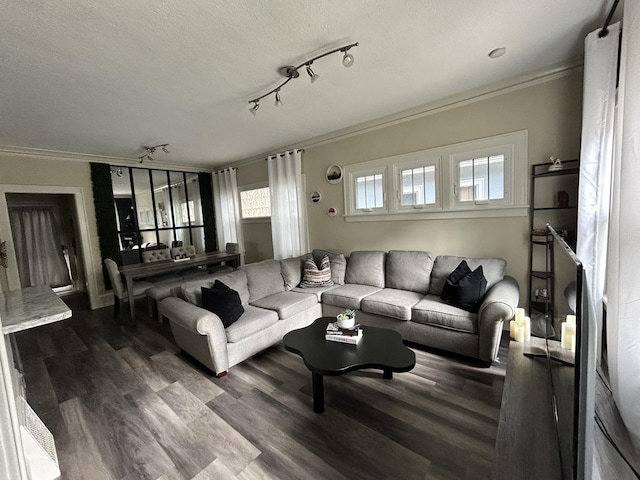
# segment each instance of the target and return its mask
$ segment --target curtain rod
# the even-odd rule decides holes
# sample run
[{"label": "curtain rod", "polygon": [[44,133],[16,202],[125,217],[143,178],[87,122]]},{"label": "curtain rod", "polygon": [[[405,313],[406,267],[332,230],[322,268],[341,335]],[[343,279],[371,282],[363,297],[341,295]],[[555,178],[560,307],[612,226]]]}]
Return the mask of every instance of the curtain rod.
[{"label": "curtain rod", "polygon": [[230,167],[223,169],[212,172],[216,175],[225,171],[228,171],[237,170],[237,167]]},{"label": "curtain rod", "polygon": [[[270,158],[268,157],[279,156],[283,156],[286,154],[284,153],[280,153],[278,154],[270,155],[264,159],[267,160]],[[302,153],[306,152],[305,151],[304,149],[295,149],[291,151],[296,151]]]},{"label": "curtain rod", "polygon": [[599,39],[607,36],[609,32],[608,27],[614,14],[619,2],[619,0],[614,0],[614,1],[608,15],[602,28],[598,34]]}]

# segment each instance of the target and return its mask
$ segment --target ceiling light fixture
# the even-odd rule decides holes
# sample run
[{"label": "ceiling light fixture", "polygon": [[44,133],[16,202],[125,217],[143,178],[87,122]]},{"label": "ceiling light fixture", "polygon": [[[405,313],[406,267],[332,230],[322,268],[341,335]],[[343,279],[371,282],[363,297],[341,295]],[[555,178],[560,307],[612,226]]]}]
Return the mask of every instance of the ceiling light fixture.
[{"label": "ceiling light fixture", "polygon": [[156,150],[160,148],[166,155],[171,152],[166,148],[170,145],[168,144],[160,144],[153,146],[144,146],[141,148],[145,149],[146,153],[138,157],[139,163],[143,163],[145,159],[153,161],[155,159],[151,156],[156,152]]},{"label": "ceiling light fixture", "polygon": [[506,52],[506,48],[504,47],[498,47],[500,48],[496,48],[489,52],[488,56],[493,59],[499,58],[499,57],[503,56]]},{"label": "ceiling light fixture", "polygon": [[350,49],[360,44],[356,42],[329,51],[305,61],[297,66],[284,66],[279,69],[280,74],[288,78],[274,88],[265,94],[248,101],[249,104],[253,104],[249,110],[255,116],[259,108],[259,104],[260,100],[272,94],[275,94],[275,100],[274,105],[277,106],[283,105],[280,98],[280,92],[281,88],[294,78],[298,78],[300,75],[299,69],[305,67],[312,83],[318,80],[320,76],[312,70],[311,66],[314,61],[334,53],[339,52],[344,53],[342,62],[345,67],[350,67],[354,64],[354,59],[353,55],[348,53]]}]

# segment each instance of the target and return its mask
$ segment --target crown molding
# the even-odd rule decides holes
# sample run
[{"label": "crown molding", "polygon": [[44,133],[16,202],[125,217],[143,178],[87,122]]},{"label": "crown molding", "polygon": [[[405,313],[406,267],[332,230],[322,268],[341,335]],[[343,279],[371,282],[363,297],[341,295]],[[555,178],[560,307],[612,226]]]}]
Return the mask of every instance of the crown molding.
[{"label": "crown molding", "polygon": [[294,144],[285,146],[220,168],[225,168],[230,166],[241,167],[263,160],[271,155],[296,148],[305,149],[319,146],[402,123],[467,105],[526,88],[545,83],[582,72],[584,62],[580,61],[559,65],[548,68],[480,87],[392,114],[316,137]]},{"label": "crown molding", "polygon": [[159,170],[172,170],[192,172],[211,172],[215,170],[198,166],[172,163],[154,160],[145,164],[141,164],[138,158],[133,159],[125,157],[99,155],[73,152],[68,152],[34,148],[4,145],[0,145],[0,155],[4,154],[8,155],[52,160],[67,161],[72,161],[86,163],[92,162],[105,163],[116,166],[161,169]]}]

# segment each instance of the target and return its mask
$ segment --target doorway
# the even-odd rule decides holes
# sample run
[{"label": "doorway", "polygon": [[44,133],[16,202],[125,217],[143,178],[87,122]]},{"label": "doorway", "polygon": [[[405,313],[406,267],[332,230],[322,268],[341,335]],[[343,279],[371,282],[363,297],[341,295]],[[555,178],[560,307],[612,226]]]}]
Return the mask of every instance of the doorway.
[{"label": "doorway", "polygon": [[57,294],[64,295],[84,291],[85,279],[82,257],[79,253],[79,238],[78,222],[73,195],[65,194],[6,193],[6,198],[21,287],[26,287],[38,285],[49,285]]}]

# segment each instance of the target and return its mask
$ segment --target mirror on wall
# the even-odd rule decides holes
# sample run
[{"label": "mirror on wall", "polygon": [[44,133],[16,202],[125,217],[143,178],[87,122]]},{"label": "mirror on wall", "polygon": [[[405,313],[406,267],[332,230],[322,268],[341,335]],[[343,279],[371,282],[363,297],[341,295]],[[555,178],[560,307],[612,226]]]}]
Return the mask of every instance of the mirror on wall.
[{"label": "mirror on wall", "polygon": [[193,173],[133,167],[120,167],[112,166],[111,171],[119,246],[124,264],[141,262],[141,251],[163,248],[169,248],[176,245],[194,245],[197,252],[205,252],[204,223],[198,174]]}]

